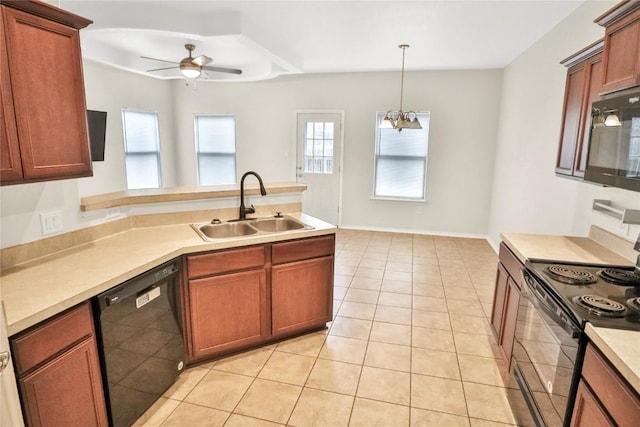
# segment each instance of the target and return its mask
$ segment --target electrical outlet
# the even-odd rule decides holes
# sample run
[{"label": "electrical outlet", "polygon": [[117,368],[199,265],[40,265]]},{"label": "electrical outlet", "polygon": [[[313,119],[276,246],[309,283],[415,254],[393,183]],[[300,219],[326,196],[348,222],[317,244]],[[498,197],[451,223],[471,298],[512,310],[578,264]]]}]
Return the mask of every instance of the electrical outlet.
[{"label": "electrical outlet", "polygon": [[40,212],[41,228],[42,234],[46,236],[54,233],[63,231],[62,214],[60,210],[54,210],[56,211]]}]

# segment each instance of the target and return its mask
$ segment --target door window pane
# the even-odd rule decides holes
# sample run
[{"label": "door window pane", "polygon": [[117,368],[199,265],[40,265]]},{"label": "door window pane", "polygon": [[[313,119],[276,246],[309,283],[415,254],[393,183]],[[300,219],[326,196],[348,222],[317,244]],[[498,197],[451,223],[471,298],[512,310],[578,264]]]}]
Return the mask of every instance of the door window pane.
[{"label": "door window pane", "polygon": [[333,174],[333,162],[334,122],[306,122],[304,128],[305,132],[304,139],[304,173]]}]

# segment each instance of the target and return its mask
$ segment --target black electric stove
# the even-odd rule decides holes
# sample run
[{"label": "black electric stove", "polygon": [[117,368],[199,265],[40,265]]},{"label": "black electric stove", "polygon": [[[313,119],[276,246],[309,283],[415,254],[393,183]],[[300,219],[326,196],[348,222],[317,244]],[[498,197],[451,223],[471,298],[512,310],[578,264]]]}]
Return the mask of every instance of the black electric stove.
[{"label": "black electric stove", "polygon": [[616,267],[540,262],[527,262],[526,267],[550,292],[559,304],[565,307],[574,318],[575,322],[583,328],[586,322],[590,322],[593,326],[633,330],[640,330],[640,273],[633,267]]}]

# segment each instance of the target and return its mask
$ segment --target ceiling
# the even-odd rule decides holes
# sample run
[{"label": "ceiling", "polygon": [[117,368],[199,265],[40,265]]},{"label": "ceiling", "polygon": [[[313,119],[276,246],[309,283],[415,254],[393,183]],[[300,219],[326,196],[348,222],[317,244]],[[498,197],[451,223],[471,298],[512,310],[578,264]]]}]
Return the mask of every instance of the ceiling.
[{"label": "ceiling", "polygon": [[186,1],[58,0],[60,7],[93,20],[94,24],[80,32],[84,57],[131,71],[166,79],[182,77],[177,69],[147,73],[147,70],[172,65],[139,57],[140,55],[178,62],[188,54],[183,45],[190,42],[196,45],[194,56],[205,54],[213,59],[212,66],[240,68],[245,72],[239,76],[208,71],[204,77],[213,80],[237,80],[248,81],[272,78],[282,74],[400,70],[402,52],[397,46],[403,42],[411,46],[406,52],[406,70],[474,69],[503,68],[584,2],[576,0],[432,1],[364,1],[335,0],[331,1],[241,1]]}]

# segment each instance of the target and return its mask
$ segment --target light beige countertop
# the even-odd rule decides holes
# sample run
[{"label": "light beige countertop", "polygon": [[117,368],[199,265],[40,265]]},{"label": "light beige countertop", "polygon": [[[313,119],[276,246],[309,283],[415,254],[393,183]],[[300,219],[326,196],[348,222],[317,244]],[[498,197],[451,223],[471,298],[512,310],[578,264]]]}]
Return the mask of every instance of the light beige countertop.
[{"label": "light beige countertop", "polygon": [[[501,237],[503,241],[524,264],[527,260],[548,261],[562,261],[570,263],[579,263],[616,266],[633,266],[634,262],[622,256],[589,237],[574,237],[530,234],[508,233],[503,233]],[[610,361],[635,390],[640,394],[640,332],[633,331],[594,327],[587,323],[586,330],[587,335],[596,346],[607,356]],[[627,253],[624,241],[621,241],[622,247],[620,252]],[[596,230],[596,236],[603,230]],[[625,244],[631,245],[631,241]]]},{"label": "light beige countertop", "polygon": [[184,254],[300,238],[335,233],[335,226],[301,213],[288,214],[315,228],[307,230],[299,230],[221,239],[207,243],[187,224],[182,224],[135,228],[5,269],[0,272],[0,294],[5,306],[8,332],[10,336],[142,273],[162,263]]}]

